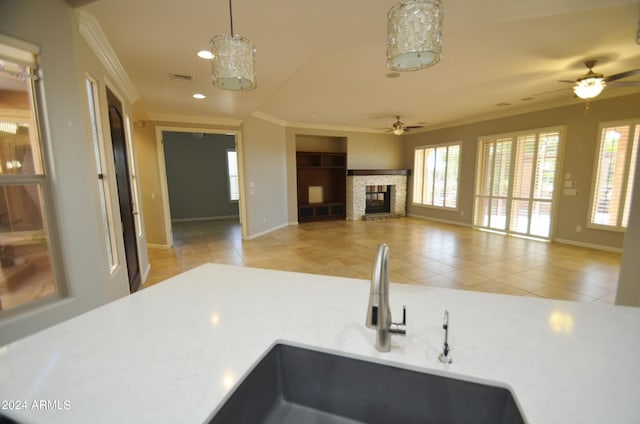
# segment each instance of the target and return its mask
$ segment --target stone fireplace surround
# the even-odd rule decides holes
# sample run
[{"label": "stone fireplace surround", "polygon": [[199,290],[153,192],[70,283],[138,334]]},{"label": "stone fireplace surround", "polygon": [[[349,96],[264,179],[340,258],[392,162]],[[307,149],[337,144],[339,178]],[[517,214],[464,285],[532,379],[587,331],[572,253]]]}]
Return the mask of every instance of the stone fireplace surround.
[{"label": "stone fireplace surround", "polygon": [[364,219],[366,202],[365,195],[367,185],[387,185],[391,186],[390,213],[394,215],[406,216],[407,180],[410,170],[348,170],[347,175],[347,193],[346,220],[360,220]]}]

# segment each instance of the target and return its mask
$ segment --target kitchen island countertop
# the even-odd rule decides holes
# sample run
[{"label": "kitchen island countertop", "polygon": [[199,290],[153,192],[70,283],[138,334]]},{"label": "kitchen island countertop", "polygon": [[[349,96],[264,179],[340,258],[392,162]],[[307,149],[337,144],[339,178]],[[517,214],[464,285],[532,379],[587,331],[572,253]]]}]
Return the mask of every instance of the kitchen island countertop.
[{"label": "kitchen island countertop", "polygon": [[[396,284],[390,284],[390,303],[394,320],[399,320],[403,304],[407,310],[407,337],[392,336],[392,351],[384,354],[375,350],[375,332],[364,327],[370,281],[224,265],[206,264],[139,292],[0,348],[0,412],[23,423],[176,423],[202,423],[258,358],[278,340],[399,364],[469,380],[493,382],[511,387],[528,423],[631,423],[640,420],[640,308],[580,303]],[[450,313],[449,341],[454,363],[446,365],[437,361],[443,342],[442,320],[445,309]]]}]

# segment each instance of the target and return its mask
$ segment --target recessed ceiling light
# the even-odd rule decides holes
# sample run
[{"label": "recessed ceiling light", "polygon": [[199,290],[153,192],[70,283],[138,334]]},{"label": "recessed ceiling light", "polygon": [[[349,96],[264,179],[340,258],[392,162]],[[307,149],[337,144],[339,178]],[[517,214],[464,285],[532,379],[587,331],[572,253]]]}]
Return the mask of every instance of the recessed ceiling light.
[{"label": "recessed ceiling light", "polygon": [[200,93],[194,93],[192,97],[196,99],[205,99],[206,97],[206,96]]},{"label": "recessed ceiling light", "polygon": [[212,52],[208,50],[202,50],[198,52],[197,51],[197,56],[203,59],[207,59],[208,60],[213,59],[214,56]]}]

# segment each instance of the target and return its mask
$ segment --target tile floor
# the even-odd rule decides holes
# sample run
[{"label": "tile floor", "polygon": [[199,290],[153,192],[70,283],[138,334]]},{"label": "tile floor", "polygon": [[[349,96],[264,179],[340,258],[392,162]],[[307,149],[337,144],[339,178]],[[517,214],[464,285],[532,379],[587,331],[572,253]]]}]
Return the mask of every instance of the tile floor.
[{"label": "tile floor", "polygon": [[145,287],[158,283],[172,276],[204,263],[209,262],[310,273],[369,279],[377,245],[384,242],[390,246],[390,280],[394,282],[516,295],[531,296],[586,302],[614,303],[621,254],[566,245],[505,236],[436,222],[407,217],[373,221],[331,221],[308,223],[283,228],[252,240],[242,241],[239,222],[232,220],[220,220],[174,223],[174,247],[170,249],[149,248],[151,268]]}]

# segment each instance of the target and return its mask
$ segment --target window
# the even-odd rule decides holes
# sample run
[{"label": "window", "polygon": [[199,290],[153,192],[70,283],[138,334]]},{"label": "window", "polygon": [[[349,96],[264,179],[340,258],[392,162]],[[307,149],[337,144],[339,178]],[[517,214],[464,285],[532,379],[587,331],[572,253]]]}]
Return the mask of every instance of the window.
[{"label": "window", "polygon": [[460,142],[450,144],[416,148],[414,155],[413,200],[413,204],[452,209],[457,209],[460,149]]},{"label": "window", "polygon": [[227,149],[227,168],[228,172],[229,192],[229,197],[230,201],[239,201],[239,182],[237,160],[237,155],[236,151],[232,149]]},{"label": "window", "polygon": [[590,225],[622,231],[626,228],[628,222],[631,198],[640,131],[640,120],[601,124],[600,128],[590,206]]},{"label": "window", "polygon": [[482,137],[479,145],[476,180],[474,222],[474,226],[514,234],[543,238],[550,238],[551,232],[553,197],[555,184],[560,143],[562,132],[560,128],[553,128],[527,131],[521,133]]},{"label": "window", "polygon": [[[36,64],[36,56],[33,52],[0,43],[0,282],[0,310],[6,310],[27,304],[38,299],[61,294],[63,288],[56,283],[62,281],[57,275],[59,261],[54,260],[56,239],[48,178],[45,171],[36,99],[38,79]],[[7,36],[2,39],[11,42]]]}]

